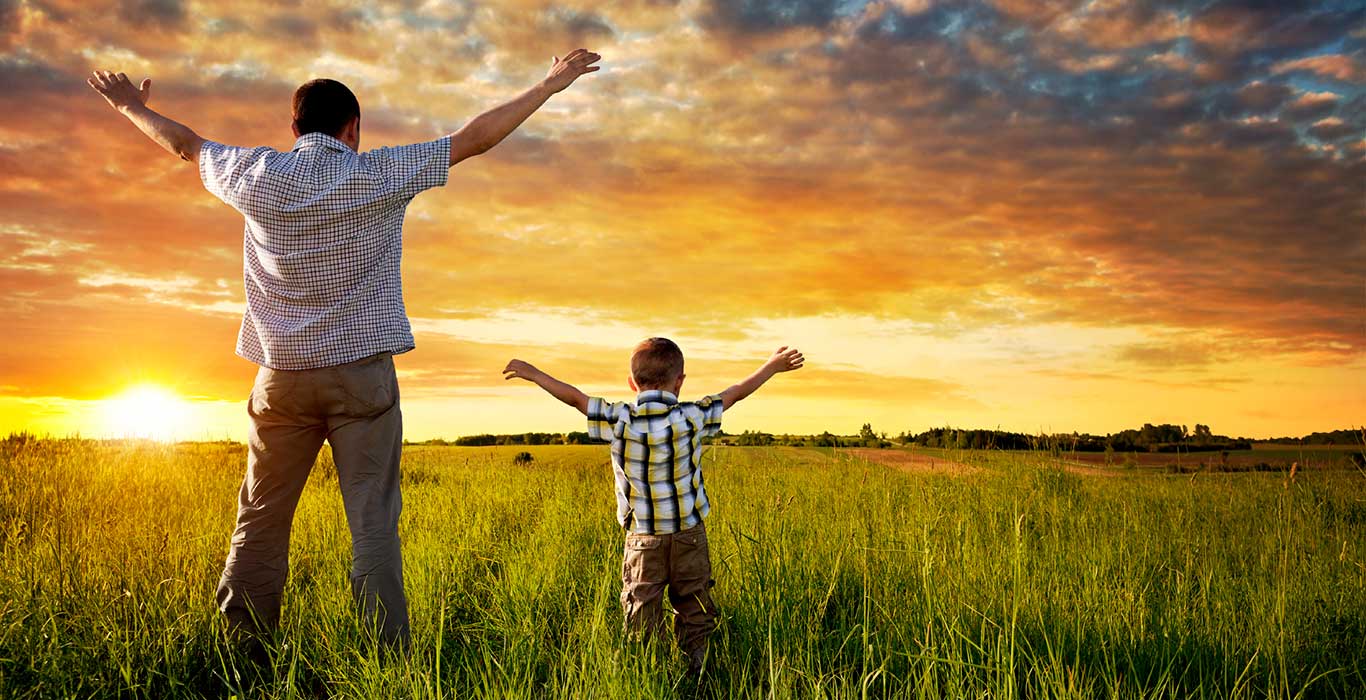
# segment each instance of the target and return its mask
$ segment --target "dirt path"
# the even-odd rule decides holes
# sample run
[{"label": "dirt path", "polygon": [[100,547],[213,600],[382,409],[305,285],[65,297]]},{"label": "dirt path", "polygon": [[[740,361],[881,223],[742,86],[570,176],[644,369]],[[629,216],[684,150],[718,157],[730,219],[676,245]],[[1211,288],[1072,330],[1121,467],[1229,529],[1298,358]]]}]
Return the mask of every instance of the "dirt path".
[{"label": "dirt path", "polygon": [[1110,467],[1086,461],[1058,460],[1058,464],[1066,471],[1083,476],[1116,477],[1131,475],[1136,472],[1131,471],[1125,472],[1118,468]]},{"label": "dirt path", "polygon": [[[961,475],[979,472],[981,468],[931,455],[893,449],[851,448],[846,450],[850,454],[868,461],[916,473],[940,473],[952,475]],[[1090,463],[1083,461],[1059,460],[1055,463],[1066,471],[1083,476],[1098,477],[1116,477],[1133,473],[1099,464]]]},{"label": "dirt path", "polygon": [[846,450],[850,454],[872,462],[889,466],[909,472],[924,473],[940,473],[954,475],[960,475],[978,472],[979,468],[930,455],[920,454],[903,450],[867,448],[851,448]]}]

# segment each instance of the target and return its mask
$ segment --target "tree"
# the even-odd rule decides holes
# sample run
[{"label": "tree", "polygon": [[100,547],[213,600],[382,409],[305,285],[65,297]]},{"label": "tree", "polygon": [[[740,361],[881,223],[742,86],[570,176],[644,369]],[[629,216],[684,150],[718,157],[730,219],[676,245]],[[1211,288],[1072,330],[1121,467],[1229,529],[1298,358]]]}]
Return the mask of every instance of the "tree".
[{"label": "tree", "polygon": [[881,442],[879,435],[875,432],[870,423],[864,423],[860,430],[860,440],[864,446],[878,446]]},{"label": "tree", "polygon": [[736,445],[741,446],[765,446],[772,445],[774,441],[771,434],[755,431],[746,430],[737,438]]}]

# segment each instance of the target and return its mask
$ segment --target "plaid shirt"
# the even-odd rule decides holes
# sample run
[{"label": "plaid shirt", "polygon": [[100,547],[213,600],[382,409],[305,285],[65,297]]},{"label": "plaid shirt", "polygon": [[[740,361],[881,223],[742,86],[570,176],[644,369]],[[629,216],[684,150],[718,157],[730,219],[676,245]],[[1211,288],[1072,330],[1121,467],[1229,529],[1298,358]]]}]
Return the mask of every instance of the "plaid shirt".
[{"label": "plaid shirt", "polygon": [[701,469],[702,438],[719,433],[724,403],[717,394],[694,402],[680,402],[673,393],[657,390],[639,392],[635,402],[610,403],[601,398],[590,398],[587,411],[588,433],[592,438],[610,441],[619,521],[628,531],[641,534],[663,534],[681,531],[699,524],[710,512]]},{"label": "plaid shirt", "polygon": [[400,268],[403,217],[408,203],[421,191],[446,184],[449,169],[450,138],[358,154],[334,137],[312,132],[299,137],[292,151],[283,153],[268,147],[242,148],[206,141],[200,151],[199,170],[206,189],[244,215],[244,279],[247,304],[238,339],[237,354],[260,365],[282,370],[312,369],[342,364],[382,352],[400,353],[413,349],[414,342],[402,299]]}]

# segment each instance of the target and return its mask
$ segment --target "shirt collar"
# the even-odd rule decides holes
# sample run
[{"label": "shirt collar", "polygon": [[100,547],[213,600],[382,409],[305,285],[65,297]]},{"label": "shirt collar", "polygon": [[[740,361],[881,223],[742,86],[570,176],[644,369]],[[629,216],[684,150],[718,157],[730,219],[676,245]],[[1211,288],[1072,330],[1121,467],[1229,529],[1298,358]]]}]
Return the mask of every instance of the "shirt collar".
[{"label": "shirt collar", "polygon": [[648,403],[656,403],[668,406],[677,405],[678,399],[676,395],[670,392],[655,389],[640,391],[636,400],[637,406],[643,406]]},{"label": "shirt collar", "polygon": [[350,149],[347,145],[335,138],[326,134],[319,132],[311,132],[298,137],[292,150],[296,151],[300,149],[322,147],[332,150],[343,151],[349,151]]}]

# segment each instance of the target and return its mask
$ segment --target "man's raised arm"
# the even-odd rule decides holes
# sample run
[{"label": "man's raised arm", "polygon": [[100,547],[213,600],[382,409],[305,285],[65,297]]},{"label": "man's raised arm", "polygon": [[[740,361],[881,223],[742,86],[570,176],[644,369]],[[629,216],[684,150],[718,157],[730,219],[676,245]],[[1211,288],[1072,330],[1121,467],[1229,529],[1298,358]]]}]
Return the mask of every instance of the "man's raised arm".
[{"label": "man's raised arm", "polygon": [[127,118],[152,140],[173,154],[192,163],[197,163],[201,146],[205,140],[187,127],[158,113],[146,106],[150,93],[151,79],[144,79],[139,87],[135,87],[124,73],[114,73],[97,69],[87,83],[106,99],[108,103]]},{"label": "man's raised arm", "polygon": [[460,129],[452,134],[450,160],[451,166],[465,159],[485,152],[494,147],[519,126],[554,94],[565,89],[580,76],[601,69],[591,65],[600,60],[600,56],[585,49],[576,49],[562,58],[555,57],[546,78],[510,101],[480,114]]}]

